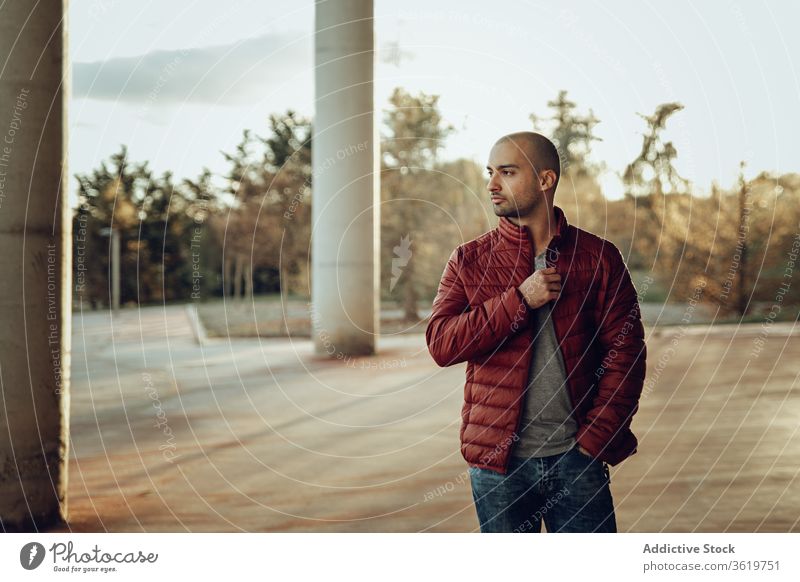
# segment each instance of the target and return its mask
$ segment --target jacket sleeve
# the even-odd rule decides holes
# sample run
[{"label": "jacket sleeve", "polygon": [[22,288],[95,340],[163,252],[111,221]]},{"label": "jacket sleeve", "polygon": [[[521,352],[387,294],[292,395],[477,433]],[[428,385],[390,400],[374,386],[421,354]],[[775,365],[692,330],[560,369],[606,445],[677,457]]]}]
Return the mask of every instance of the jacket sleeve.
[{"label": "jacket sleeve", "polygon": [[620,437],[630,425],[633,417],[637,410],[646,372],[646,347],[637,294],[622,256],[616,246],[606,241],[604,250],[607,260],[601,261],[604,271],[601,277],[601,287],[596,308],[597,340],[601,348],[601,363],[595,373],[597,380],[597,391],[583,426],[578,430],[577,440],[592,456],[598,456],[616,437]]},{"label": "jacket sleeve", "polygon": [[530,313],[521,293],[514,286],[476,306],[470,307],[462,279],[462,256],[460,246],[450,256],[441,279],[426,330],[427,346],[435,362],[440,366],[448,366],[467,361],[497,348],[506,338],[529,324]]}]

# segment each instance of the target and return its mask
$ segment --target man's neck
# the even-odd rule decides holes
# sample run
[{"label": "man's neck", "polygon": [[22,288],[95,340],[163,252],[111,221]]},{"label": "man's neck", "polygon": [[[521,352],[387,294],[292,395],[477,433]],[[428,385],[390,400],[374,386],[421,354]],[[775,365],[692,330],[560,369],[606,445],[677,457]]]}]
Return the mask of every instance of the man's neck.
[{"label": "man's neck", "polygon": [[523,217],[508,217],[511,222],[519,226],[526,226],[536,255],[540,254],[546,250],[550,242],[557,231],[556,215],[552,206],[542,205],[541,207],[530,214]]}]

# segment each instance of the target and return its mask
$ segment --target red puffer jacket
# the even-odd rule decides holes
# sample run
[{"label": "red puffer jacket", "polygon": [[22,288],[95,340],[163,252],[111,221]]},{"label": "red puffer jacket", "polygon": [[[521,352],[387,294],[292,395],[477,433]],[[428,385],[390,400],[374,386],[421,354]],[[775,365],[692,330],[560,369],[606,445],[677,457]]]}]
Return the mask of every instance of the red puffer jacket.
[{"label": "red puffer jacket", "polygon": [[[517,288],[533,271],[533,250],[526,226],[519,227],[502,216],[498,227],[455,249],[446,265],[426,331],[427,346],[438,366],[448,366],[467,361],[466,378],[460,435],[462,455],[469,465],[506,473],[512,447],[517,440],[532,353],[533,332],[529,320],[530,311]],[[549,245],[546,262],[561,275],[562,291],[551,306],[555,332],[565,364],[569,393],[578,425],[577,442],[595,457],[613,466],[636,452],[637,440],[629,428],[637,408],[645,375],[646,347],[636,291],[619,250],[611,242],[568,224],[562,209],[555,207],[559,230]]]}]

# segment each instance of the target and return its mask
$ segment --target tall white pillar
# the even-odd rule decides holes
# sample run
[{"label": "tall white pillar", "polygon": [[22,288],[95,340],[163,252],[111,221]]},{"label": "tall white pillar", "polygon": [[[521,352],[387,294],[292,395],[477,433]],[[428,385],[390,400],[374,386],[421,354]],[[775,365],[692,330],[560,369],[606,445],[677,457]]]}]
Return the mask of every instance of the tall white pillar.
[{"label": "tall white pillar", "polygon": [[68,456],[71,247],[68,199],[66,101],[70,91],[65,87],[66,55],[66,0],[6,0],[0,4],[0,250],[0,486],[0,530],[37,530],[67,517],[66,501]]},{"label": "tall white pillar", "polygon": [[315,68],[315,92],[316,106],[312,153],[313,174],[312,293],[312,332],[317,353],[338,357],[375,353],[379,323],[379,157],[380,153],[373,98],[374,39],[373,0],[317,0],[316,5]]}]

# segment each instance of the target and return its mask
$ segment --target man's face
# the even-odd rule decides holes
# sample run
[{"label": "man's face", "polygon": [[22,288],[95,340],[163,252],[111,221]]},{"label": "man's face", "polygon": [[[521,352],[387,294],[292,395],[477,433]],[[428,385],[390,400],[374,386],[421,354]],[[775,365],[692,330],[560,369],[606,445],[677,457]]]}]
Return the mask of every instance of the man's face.
[{"label": "man's face", "polygon": [[490,194],[495,214],[499,216],[504,216],[518,218],[528,216],[539,204],[545,204],[544,193],[542,189],[542,180],[547,181],[548,176],[539,175],[533,165],[536,161],[525,155],[525,151],[511,141],[504,141],[494,145],[490,153],[487,169],[489,178],[487,188]]}]

